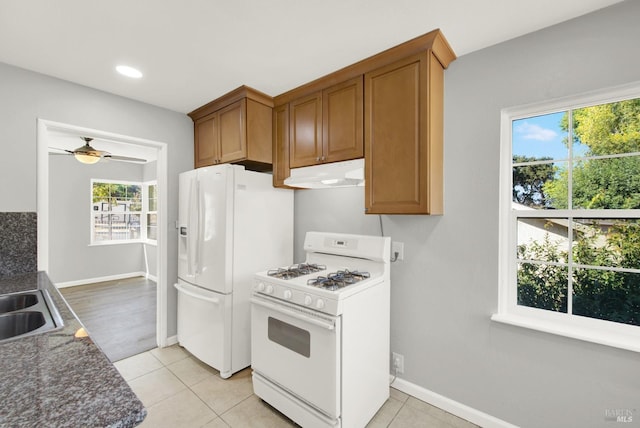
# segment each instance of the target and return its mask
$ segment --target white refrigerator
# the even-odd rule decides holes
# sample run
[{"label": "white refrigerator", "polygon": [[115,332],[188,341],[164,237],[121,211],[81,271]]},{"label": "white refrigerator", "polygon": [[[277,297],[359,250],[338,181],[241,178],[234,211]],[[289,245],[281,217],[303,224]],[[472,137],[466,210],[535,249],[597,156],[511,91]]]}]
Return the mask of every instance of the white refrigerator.
[{"label": "white refrigerator", "polygon": [[178,281],[175,287],[178,292],[177,332],[179,344],[200,360],[219,371],[223,379],[251,364],[250,299],[253,276],[256,272],[280,266],[291,265],[293,257],[293,190],[273,188],[271,175],[246,170],[240,165],[222,164],[186,172],[179,175],[179,218]]}]

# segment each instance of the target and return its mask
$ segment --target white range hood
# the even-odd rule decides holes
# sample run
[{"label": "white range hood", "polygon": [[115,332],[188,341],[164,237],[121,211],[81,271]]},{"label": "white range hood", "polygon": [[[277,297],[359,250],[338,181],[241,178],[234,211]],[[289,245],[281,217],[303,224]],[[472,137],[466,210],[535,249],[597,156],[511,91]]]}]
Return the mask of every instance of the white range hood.
[{"label": "white range hood", "polygon": [[290,177],[284,180],[284,184],[292,187],[305,188],[328,188],[341,187],[364,186],[364,159],[356,159],[347,161],[337,162],[290,169]]}]

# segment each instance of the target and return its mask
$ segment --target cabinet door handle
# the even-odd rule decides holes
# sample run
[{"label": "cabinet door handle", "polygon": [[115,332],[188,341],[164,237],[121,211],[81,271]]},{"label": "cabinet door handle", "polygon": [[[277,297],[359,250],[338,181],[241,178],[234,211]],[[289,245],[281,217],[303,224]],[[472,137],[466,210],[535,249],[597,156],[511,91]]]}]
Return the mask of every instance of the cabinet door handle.
[{"label": "cabinet door handle", "polygon": [[318,162],[322,159],[319,157],[318,157],[316,158],[316,162]]}]

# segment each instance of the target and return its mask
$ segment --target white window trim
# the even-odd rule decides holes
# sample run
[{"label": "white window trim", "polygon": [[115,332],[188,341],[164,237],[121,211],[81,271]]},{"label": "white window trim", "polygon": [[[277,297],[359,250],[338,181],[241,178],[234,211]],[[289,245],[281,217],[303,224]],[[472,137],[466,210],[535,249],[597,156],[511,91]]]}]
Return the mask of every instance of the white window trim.
[{"label": "white window trim", "polygon": [[[500,177],[499,190],[499,272],[498,311],[490,317],[494,321],[603,345],[640,352],[640,326],[629,325],[517,305],[515,269],[516,259],[516,217],[513,213],[511,195],[512,157],[511,136],[513,120],[538,115],[546,114],[598,104],[603,104],[633,98],[640,98],[640,81],[626,85],[592,92],[585,94],[517,107],[502,109],[501,114]],[[544,217],[546,213],[542,212],[536,215]],[[598,214],[593,211],[588,217]],[[638,210],[633,210],[636,217]]]},{"label": "white window trim", "polygon": [[[149,239],[147,234],[148,228],[148,223],[147,218],[149,213],[156,213],[157,216],[157,211],[149,211],[149,202],[148,187],[155,185],[156,187],[156,200],[158,195],[157,192],[157,180],[151,180],[142,183],[143,187],[143,218],[141,218],[141,227],[145,229],[143,232],[141,231],[142,238],[142,242],[148,245],[157,246],[157,240],[153,239]],[[157,207],[157,200],[156,205]]]}]

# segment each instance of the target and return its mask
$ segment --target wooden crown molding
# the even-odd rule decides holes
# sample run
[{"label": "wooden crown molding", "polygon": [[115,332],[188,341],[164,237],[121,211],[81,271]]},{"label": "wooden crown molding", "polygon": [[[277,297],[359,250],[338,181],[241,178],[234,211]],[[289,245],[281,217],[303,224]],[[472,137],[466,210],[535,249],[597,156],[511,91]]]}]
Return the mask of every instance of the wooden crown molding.
[{"label": "wooden crown molding", "polygon": [[445,70],[451,62],[456,59],[456,55],[440,30],[437,29],[393,47],[308,83],[284,93],[274,97],[274,105],[281,105],[306,95],[364,74],[370,71],[420,52],[431,51]]},{"label": "wooden crown molding", "polygon": [[274,107],[273,99],[272,97],[259,91],[244,85],[243,85],[200,107],[188,114],[194,121],[218,110],[244,98],[250,99],[270,107]]}]

